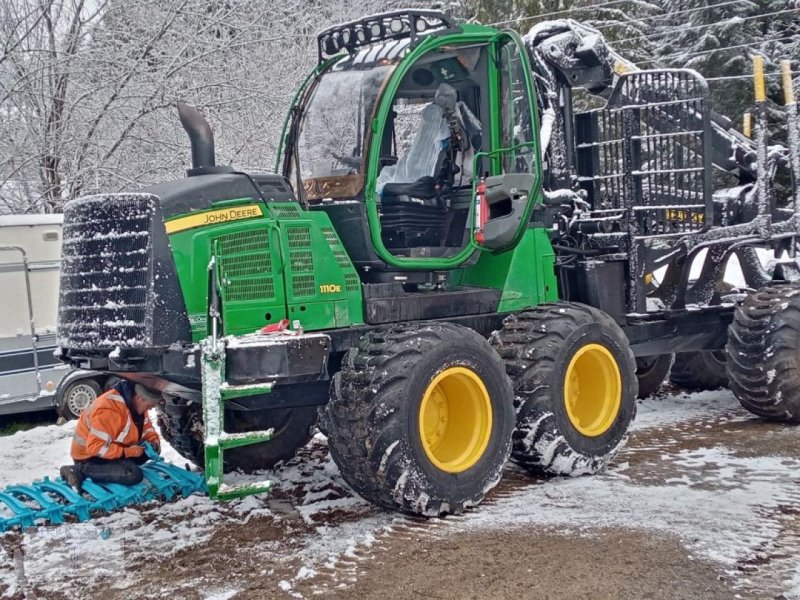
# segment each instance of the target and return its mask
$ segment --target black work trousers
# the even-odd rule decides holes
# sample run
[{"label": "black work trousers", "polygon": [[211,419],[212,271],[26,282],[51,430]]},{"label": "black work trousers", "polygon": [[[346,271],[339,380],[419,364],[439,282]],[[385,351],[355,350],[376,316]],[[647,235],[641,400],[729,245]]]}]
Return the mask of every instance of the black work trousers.
[{"label": "black work trousers", "polygon": [[143,455],[132,459],[124,458],[109,460],[96,457],[81,461],[75,461],[76,468],[82,479],[90,479],[96,483],[116,483],[129,486],[139,483],[143,480],[143,473],[140,466],[148,460],[147,456]]}]

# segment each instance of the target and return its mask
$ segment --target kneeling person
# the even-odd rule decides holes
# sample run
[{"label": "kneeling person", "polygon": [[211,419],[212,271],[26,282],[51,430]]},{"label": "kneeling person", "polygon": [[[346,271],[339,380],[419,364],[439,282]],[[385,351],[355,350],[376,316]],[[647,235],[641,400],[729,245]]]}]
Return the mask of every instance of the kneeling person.
[{"label": "kneeling person", "polygon": [[143,475],[140,465],[148,460],[142,442],[149,442],[160,454],[160,440],[147,415],[148,410],[156,406],[160,399],[160,394],[150,390],[139,384],[123,381],[102,395],[82,411],[72,440],[71,455],[75,464],[61,467],[60,476],[69,484],[79,490],[83,480],[88,478],[97,483],[118,483],[124,485],[133,485],[142,481]]}]

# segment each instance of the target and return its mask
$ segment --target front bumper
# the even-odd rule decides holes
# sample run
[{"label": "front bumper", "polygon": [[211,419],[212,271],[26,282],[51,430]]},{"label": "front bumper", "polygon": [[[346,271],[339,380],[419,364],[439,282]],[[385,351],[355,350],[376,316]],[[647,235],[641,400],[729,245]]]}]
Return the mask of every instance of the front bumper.
[{"label": "front bumper", "polygon": [[[328,335],[320,333],[295,334],[288,332],[266,335],[256,334],[226,338],[226,380],[232,385],[243,385],[267,381],[273,382],[276,387],[328,380],[328,360],[331,350],[331,341]],[[61,359],[75,367],[111,373],[172,395],[198,401],[201,397],[201,344],[176,345],[167,348],[147,350],[143,349],[118,350],[100,354],[79,349],[61,349]]]}]

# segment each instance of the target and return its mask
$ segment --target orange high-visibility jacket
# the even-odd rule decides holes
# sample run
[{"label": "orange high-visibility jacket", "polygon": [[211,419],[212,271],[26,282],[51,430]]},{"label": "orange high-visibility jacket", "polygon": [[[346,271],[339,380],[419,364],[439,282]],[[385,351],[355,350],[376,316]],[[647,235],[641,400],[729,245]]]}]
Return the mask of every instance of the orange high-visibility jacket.
[{"label": "orange high-visibility jacket", "polygon": [[143,431],[140,432],[122,395],[116,389],[112,389],[97,398],[82,411],[72,440],[71,455],[74,460],[85,460],[96,456],[108,460],[138,456],[138,452],[131,449],[142,441],[147,441],[158,450],[160,445],[159,437],[146,413],[143,417]]}]

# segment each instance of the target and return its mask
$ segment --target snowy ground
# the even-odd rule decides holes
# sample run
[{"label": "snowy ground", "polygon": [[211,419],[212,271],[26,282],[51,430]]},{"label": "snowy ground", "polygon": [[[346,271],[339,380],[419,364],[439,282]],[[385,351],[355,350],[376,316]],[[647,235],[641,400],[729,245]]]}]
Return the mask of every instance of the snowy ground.
[{"label": "snowy ground", "polygon": [[[326,452],[324,437],[319,436],[294,460],[271,476],[279,488],[270,498],[254,497],[222,505],[197,496],[171,504],[132,509],[90,522],[0,537],[0,596],[52,598],[98,597],[111,598],[157,597],[206,599],[308,597],[323,594],[338,597],[570,597],[579,570],[610,559],[620,572],[603,575],[612,589],[591,595],[598,597],[675,597],[800,597],[800,430],[756,420],[740,409],[728,391],[673,395],[643,401],[629,445],[606,473],[589,478],[538,480],[509,467],[505,479],[480,507],[464,516],[428,521],[410,519],[373,508],[347,490]],[[0,486],[52,474],[67,455],[73,424],[42,427],[0,438]],[[507,551],[511,562],[537,567],[510,571],[508,563],[494,564]],[[167,458],[180,464],[184,462],[170,447]],[[540,561],[540,552],[547,552],[555,566]],[[641,579],[631,580],[643,564],[648,566]]]}]

